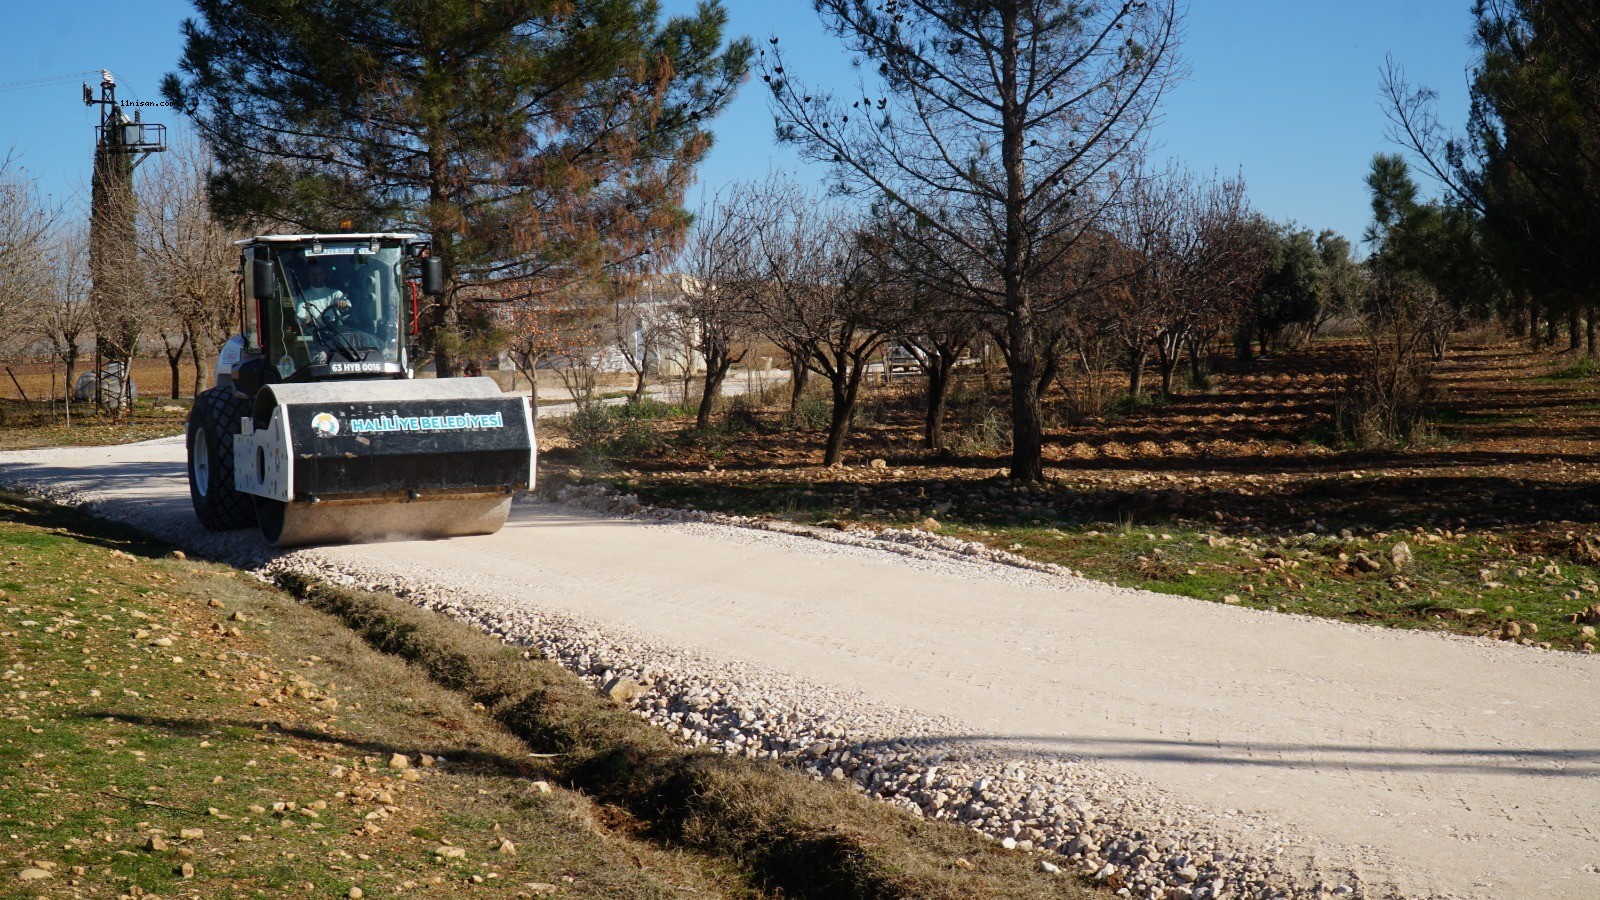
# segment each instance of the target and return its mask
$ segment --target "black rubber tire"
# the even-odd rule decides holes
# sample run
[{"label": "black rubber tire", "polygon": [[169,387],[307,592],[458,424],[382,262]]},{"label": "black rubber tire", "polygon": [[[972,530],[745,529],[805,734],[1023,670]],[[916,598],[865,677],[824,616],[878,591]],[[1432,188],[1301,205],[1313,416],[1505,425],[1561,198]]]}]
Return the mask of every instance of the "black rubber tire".
[{"label": "black rubber tire", "polygon": [[[247,399],[236,397],[231,387],[220,387],[205,391],[197,396],[188,420],[186,443],[187,470],[192,504],[202,525],[211,531],[224,531],[255,525],[256,519],[252,496],[237,490],[234,479],[233,456],[233,438],[238,431],[241,418],[249,412]],[[205,457],[203,468],[196,465],[197,445]],[[207,483],[203,485],[196,483],[202,476]]]}]

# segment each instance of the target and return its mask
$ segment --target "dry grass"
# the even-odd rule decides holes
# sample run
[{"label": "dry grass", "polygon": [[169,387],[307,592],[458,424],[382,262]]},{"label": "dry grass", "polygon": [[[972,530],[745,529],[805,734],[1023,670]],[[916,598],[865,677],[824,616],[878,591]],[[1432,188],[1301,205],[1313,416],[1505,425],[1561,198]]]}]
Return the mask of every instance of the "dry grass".
[{"label": "dry grass", "polygon": [[[65,394],[65,368],[60,362],[29,360],[0,361],[0,399],[21,400],[23,391],[31,401],[45,401],[53,396],[59,401]],[[141,396],[153,399],[170,399],[171,370],[164,359],[138,358],[133,364],[134,382]],[[180,363],[180,398],[193,397],[194,368],[188,361]],[[89,356],[79,361],[73,378],[93,369],[93,357]],[[210,386],[209,370],[203,380],[202,389]],[[215,362],[213,353],[207,360]]]}]

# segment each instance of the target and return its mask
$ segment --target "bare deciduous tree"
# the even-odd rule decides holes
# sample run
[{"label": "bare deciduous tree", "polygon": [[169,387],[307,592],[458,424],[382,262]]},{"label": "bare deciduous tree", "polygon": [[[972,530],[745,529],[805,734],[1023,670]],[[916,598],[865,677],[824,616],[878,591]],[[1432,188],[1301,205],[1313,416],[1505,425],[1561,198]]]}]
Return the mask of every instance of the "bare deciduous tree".
[{"label": "bare deciduous tree", "polygon": [[1213,335],[1235,321],[1258,286],[1265,257],[1258,244],[1238,241],[1236,225],[1250,216],[1242,179],[1201,181],[1186,171],[1176,170],[1142,173],[1124,188],[1118,232],[1129,267],[1127,301],[1114,326],[1127,359],[1130,396],[1140,397],[1145,363],[1153,353],[1160,369],[1162,394],[1170,396],[1174,389],[1174,377],[1185,350],[1196,351],[1191,339],[1198,334]]},{"label": "bare deciduous tree", "polygon": [[1191,382],[1198,385],[1204,382],[1211,368],[1211,356],[1220,336],[1233,330],[1249,316],[1252,300],[1259,292],[1273,250],[1260,225],[1260,216],[1250,208],[1242,177],[1215,184],[1205,205],[1201,226],[1203,230],[1202,253],[1196,269],[1197,296],[1190,305],[1184,340],[1191,369]]},{"label": "bare deciduous tree", "polygon": [[649,276],[615,278],[609,292],[609,314],[607,329],[612,345],[622,361],[634,375],[635,383],[630,402],[640,402],[645,398],[649,376],[660,368],[663,355],[663,346],[670,338],[671,327],[669,311],[664,309],[665,302],[657,297]]},{"label": "bare deciduous tree", "polygon": [[1030,481],[1043,478],[1040,388],[1049,363],[1041,348],[1040,327],[1055,304],[1071,304],[1073,294],[1039,295],[1045,274],[1101,221],[1104,207],[1116,194],[1111,167],[1138,145],[1175,71],[1179,14],[1177,0],[1135,0],[1087,5],[1061,0],[1000,0],[956,5],[932,0],[816,0],[825,23],[870,71],[879,72],[887,93],[874,99],[864,84],[860,100],[807,88],[794,80],[777,50],[764,57],[763,76],[771,90],[783,138],[799,143],[808,157],[834,166],[843,188],[879,196],[904,213],[913,237],[927,227],[940,236],[928,245],[936,276],[997,324],[990,328],[1010,367],[1013,440],[1011,477]]},{"label": "bare deciduous tree", "polygon": [[729,369],[749,352],[741,345],[747,333],[751,296],[758,287],[758,260],[753,248],[759,214],[756,189],[747,185],[737,185],[706,203],[695,223],[683,252],[683,270],[690,280],[678,315],[690,330],[693,344],[705,365],[705,377],[696,417],[696,427],[703,429],[709,425],[711,413]]},{"label": "bare deciduous tree", "polygon": [[26,319],[28,330],[35,341],[46,349],[50,355],[63,364],[65,379],[64,393],[67,424],[71,425],[71,403],[77,366],[92,333],[93,323],[89,294],[88,237],[86,227],[57,228],[51,235],[49,249],[49,273],[46,291]]},{"label": "bare deciduous tree", "polygon": [[0,343],[20,334],[35,310],[44,300],[52,281],[54,228],[59,212],[42,197],[33,178],[20,167],[12,155],[0,160]]},{"label": "bare deciduous tree", "polygon": [[196,143],[186,143],[156,157],[142,168],[137,190],[139,207],[139,250],[142,264],[148,274],[149,302],[161,309],[145,311],[160,337],[172,377],[172,398],[179,396],[179,368],[186,351],[194,367],[193,390],[196,395],[202,390],[208,362],[238,327],[236,286],[237,250],[232,243],[244,233],[224,226],[213,216],[207,194],[207,179],[213,167],[209,153]]},{"label": "bare deciduous tree", "polygon": [[1435,395],[1432,344],[1441,330],[1446,334],[1457,313],[1432,285],[1416,274],[1380,265],[1368,283],[1361,317],[1363,346],[1357,370],[1349,376],[1336,399],[1335,422],[1342,436],[1360,446],[1368,447],[1415,438],[1425,426],[1428,407]]},{"label": "bare deciduous tree", "polygon": [[904,333],[901,339],[912,352],[915,364],[924,377],[926,396],[924,411],[924,447],[931,450],[944,450],[944,423],[951,385],[958,365],[977,337],[979,330],[969,311],[956,303],[946,294],[940,291],[919,297],[915,305],[917,328]]},{"label": "bare deciduous tree", "polygon": [[893,270],[898,289],[907,292],[911,298],[906,311],[909,317],[895,339],[911,353],[912,361],[925,380],[924,447],[931,450],[944,450],[944,423],[951,385],[958,363],[976,341],[981,331],[979,320],[970,305],[954,294],[947,281],[923,277],[928,262],[921,247],[934,236],[926,236],[920,241],[907,241],[902,238],[906,227],[884,229],[879,253]]},{"label": "bare deciduous tree", "polygon": [[759,277],[763,287],[752,295],[752,311],[757,329],[781,346],[796,348],[803,364],[829,381],[832,405],[823,463],[830,466],[840,462],[867,364],[904,323],[900,308],[911,297],[890,287],[885,254],[873,252],[876,239],[861,220],[845,212],[827,209],[787,180],[771,179],[761,188],[761,215],[755,220],[756,246],[760,255]]}]

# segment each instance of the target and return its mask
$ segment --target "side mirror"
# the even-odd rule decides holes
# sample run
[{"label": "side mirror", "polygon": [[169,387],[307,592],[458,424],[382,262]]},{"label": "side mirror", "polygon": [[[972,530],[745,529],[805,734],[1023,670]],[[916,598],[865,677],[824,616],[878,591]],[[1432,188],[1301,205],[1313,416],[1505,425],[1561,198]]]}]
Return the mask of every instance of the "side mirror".
[{"label": "side mirror", "polygon": [[276,296],[274,269],[271,261],[266,259],[253,259],[252,264],[252,295],[255,300],[266,302],[274,300]]},{"label": "side mirror", "polygon": [[445,292],[445,281],[442,260],[435,257],[424,257],[421,262],[421,277],[422,293],[432,297],[442,296]]}]

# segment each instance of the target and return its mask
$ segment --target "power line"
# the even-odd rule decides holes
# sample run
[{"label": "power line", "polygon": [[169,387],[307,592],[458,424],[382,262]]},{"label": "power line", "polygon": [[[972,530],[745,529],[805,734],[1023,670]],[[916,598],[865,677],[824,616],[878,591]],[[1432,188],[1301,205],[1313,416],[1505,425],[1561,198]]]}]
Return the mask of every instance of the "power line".
[{"label": "power line", "polygon": [[89,70],[67,74],[41,77],[33,79],[4,83],[0,83],[0,92],[6,92],[53,85],[78,79],[85,75],[99,74],[100,70]]}]

